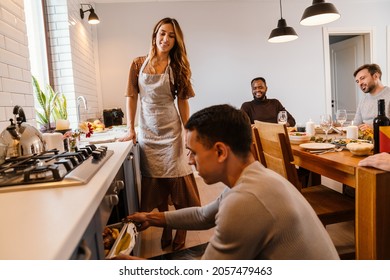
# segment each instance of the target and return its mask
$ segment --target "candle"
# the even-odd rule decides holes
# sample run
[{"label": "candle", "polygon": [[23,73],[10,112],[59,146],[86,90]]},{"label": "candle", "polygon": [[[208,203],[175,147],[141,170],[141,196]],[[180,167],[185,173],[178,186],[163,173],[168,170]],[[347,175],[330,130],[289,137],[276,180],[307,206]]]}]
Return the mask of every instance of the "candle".
[{"label": "candle", "polygon": [[311,136],[314,136],[315,134],[315,126],[314,121],[313,123],[311,119],[308,119],[310,120],[306,123],[306,127],[305,129],[307,134]]},{"label": "candle", "polygon": [[70,124],[69,120],[58,119],[57,121],[56,119],[56,130],[65,130],[69,129],[70,125]]},{"label": "candle", "polygon": [[358,127],[353,125],[351,125],[346,128],[347,136],[348,139],[358,139]]}]

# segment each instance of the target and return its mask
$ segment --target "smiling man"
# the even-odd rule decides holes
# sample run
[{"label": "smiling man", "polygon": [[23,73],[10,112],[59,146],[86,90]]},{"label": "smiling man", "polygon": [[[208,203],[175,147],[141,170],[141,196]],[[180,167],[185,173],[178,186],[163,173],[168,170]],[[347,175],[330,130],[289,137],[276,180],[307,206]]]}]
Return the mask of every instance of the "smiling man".
[{"label": "smiling man", "polygon": [[390,118],[390,89],[388,86],[384,86],[381,81],[382,72],[380,66],[376,64],[366,64],[359,67],[353,74],[356,82],[359,86],[361,90],[365,93],[363,97],[360,101],[353,121],[355,125],[358,125],[360,130],[364,131],[373,128],[373,120],[378,114],[378,99],[385,99],[385,108],[386,116]]},{"label": "smiling man", "polygon": [[205,182],[210,185],[219,182],[224,183],[227,187],[216,200],[202,207],[193,207],[164,212],[137,213],[127,217],[140,224],[141,231],[151,226],[163,227],[167,225],[175,229],[203,230],[215,227],[214,233],[201,259],[298,259],[302,260],[317,259],[338,259],[338,254],[326,230],[309,204],[295,187],[283,177],[262,165],[254,159],[250,149],[252,142],[252,133],[249,121],[245,113],[228,105],[216,105],[199,111],[191,116],[185,126],[187,131],[186,144],[189,151],[189,164],[194,165]]},{"label": "smiling man", "polygon": [[252,124],[254,123],[254,120],[262,121],[266,122],[277,123],[277,116],[280,111],[286,111],[288,116],[287,122],[287,126],[291,127],[295,126],[295,120],[291,114],[287,111],[278,99],[268,99],[266,95],[268,89],[266,81],[263,77],[256,77],[251,82],[252,94],[254,99],[252,101],[244,102],[241,107],[241,110],[245,112],[248,116]]}]

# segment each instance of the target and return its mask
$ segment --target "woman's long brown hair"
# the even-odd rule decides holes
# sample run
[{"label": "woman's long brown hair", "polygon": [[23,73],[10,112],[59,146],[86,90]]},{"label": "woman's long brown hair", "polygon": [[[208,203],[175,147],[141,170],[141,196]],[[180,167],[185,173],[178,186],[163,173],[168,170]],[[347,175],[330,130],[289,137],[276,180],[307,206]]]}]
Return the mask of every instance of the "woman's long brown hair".
[{"label": "woman's long brown hair", "polygon": [[180,26],[176,19],[171,18],[167,17],[159,21],[155,26],[153,30],[151,47],[149,52],[149,56],[151,63],[152,69],[157,54],[156,39],[157,33],[160,27],[165,24],[172,24],[175,34],[175,44],[170,51],[169,55],[171,60],[170,64],[173,70],[175,77],[175,84],[181,87],[188,87],[191,82],[191,75],[192,75],[184,41],[184,36]]}]

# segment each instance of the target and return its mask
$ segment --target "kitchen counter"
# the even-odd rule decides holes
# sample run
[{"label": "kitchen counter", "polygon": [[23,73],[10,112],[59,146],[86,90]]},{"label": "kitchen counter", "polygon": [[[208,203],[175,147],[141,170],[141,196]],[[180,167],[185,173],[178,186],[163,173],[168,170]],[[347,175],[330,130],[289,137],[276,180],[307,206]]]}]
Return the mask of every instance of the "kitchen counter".
[{"label": "kitchen counter", "polygon": [[110,184],[124,161],[132,146],[132,142],[115,142],[103,144],[115,152],[86,185],[59,187],[0,193],[0,222],[1,226],[0,233],[0,259],[6,259],[10,260],[19,259],[32,260],[69,259],[77,246],[90,221],[93,217]]}]

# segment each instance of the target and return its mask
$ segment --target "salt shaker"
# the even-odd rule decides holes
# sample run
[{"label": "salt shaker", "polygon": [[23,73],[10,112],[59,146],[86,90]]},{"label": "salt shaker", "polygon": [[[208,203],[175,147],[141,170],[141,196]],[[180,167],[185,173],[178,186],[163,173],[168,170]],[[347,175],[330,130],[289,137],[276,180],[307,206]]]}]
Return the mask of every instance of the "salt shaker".
[{"label": "salt shaker", "polygon": [[315,125],[314,123],[310,118],[308,122],[306,122],[306,133],[311,136],[314,136],[315,134]]}]

